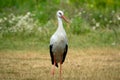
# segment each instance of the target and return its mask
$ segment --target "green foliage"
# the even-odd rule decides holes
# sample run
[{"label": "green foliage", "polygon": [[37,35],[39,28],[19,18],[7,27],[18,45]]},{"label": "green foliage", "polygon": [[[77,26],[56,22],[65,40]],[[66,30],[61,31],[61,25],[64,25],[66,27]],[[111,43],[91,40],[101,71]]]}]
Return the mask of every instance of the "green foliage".
[{"label": "green foliage", "polygon": [[[29,48],[32,46],[36,48],[37,49],[39,49],[39,47],[43,47],[48,48],[50,38],[57,28],[57,24],[56,13],[57,10],[63,10],[65,14],[66,17],[70,19],[71,23],[69,29],[66,27],[65,28],[67,32],[69,40],[70,40],[70,46],[79,47],[79,45],[82,47],[100,46],[104,47],[105,46],[119,46],[120,42],[119,44],[120,36],[119,38],[120,32],[120,13],[119,15],[120,9],[119,11],[120,5],[119,0],[89,0],[91,1],[85,0],[66,0],[68,1],[60,0],[51,0],[53,1],[45,0],[1,0],[0,3],[0,50],[5,49],[24,49]],[[64,26],[67,26],[65,23]]]},{"label": "green foliage", "polygon": [[90,28],[89,28],[87,23],[85,23],[85,22],[80,16],[76,16],[75,18],[74,16],[74,20],[73,18],[71,26],[73,34],[78,34],[76,35],[80,34],[84,34],[90,32]]}]

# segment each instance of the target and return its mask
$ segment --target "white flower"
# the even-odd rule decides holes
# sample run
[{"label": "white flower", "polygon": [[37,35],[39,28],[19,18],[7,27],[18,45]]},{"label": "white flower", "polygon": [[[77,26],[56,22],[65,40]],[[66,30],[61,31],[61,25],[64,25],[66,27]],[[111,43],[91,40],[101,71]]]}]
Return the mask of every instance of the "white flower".
[{"label": "white flower", "polygon": [[86,11],[83,11],[83,13],[86,13]]},{"label": "white flower", "polygon": [[14,17],[10,20],[15,21],[17,19]]},{"label": "white flower", "polygon": [[27,15],[31,15],[31,13],[29,12],[27,12]]},{"label": "white flower", "polygon": [[42,27],[39,27],[38,30],[39,31],[41,32],[42,31]]},{"label": "white flower", "polygon": [[114,45],[113,46],[117,44],[114,42],[110,45]]},{"label": "white flower", "polygon": [[93,26],[92,29],[95,30],[96,28],[96,26]]},{"label": "white flower", "polygon": [[99,27],[100,25],[99,21],[97,24],[96,22],[96,27]]},{"label": "white flower", "polygon": [[117,19],[120,20],[120,16],[118,15],[117,14]]},{"label": "white flower", "polygon": [[2,19],[7,20],[7,18],[5,17]]},{"label": "white flower", "polygon": [[110,20],[109,23],[112,23],[112,20]]},{"label": "white flower", "polygon": [[80,15],[83,13],[81,12],[77,13]]},{"label": "white flower", "polygon": [[115,10],[112,10],[113,15],[115,12]]},{"label": "white flower", "polygon": [[0,17],[0,23],[4,22],[3,21],[2,17],[1,19]]},{"label": "white flower", "polygon": [[8,20],[10,21],[8,22],[12,24],[14,22],[12,20]]}]

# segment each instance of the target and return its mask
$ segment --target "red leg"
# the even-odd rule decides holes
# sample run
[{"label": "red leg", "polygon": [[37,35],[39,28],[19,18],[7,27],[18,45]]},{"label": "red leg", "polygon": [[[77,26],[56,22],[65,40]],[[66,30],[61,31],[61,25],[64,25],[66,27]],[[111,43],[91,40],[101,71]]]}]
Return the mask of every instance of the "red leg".
[{"label": "red leg", "polygon": [[61,55],[60,64],[60,80],[62,80],[61,75],[62,77],[62,57]]},{"label": "red leg", "polygon": [[51,73],[54,77],[55,70],[55,66],[56,62],[55,57],[54,55],[54,65],[52,67]]}]

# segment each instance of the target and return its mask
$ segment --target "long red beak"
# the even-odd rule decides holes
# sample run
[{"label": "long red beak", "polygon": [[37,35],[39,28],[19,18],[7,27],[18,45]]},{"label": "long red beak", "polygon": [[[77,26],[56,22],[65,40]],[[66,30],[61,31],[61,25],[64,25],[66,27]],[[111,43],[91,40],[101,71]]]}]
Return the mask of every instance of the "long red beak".
[{"label": "long red beak", "polygon": [[65,16],[61,16],[61,18],[63,18],[68,24],[69,22]]}]

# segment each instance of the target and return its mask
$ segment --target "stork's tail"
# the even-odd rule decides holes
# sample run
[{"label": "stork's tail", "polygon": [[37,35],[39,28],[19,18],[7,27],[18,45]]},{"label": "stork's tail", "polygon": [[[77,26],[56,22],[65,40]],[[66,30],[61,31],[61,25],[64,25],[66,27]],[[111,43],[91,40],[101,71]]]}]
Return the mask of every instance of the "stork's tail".
[{"label": "stork's tail", "polygon": [[58,68],[58,64],[56,62],[55,66]]}]

